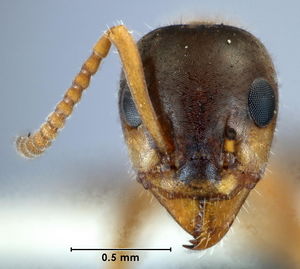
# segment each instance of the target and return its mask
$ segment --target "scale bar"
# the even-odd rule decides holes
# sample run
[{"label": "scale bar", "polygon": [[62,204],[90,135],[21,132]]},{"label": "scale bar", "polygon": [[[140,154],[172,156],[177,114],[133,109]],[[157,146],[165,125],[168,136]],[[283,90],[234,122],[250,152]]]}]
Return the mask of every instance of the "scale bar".
[{"label": "scale bar", "polygon": [[77,251],[168,251],[172,252],[172,247],[168,248],[74,248],[70,247],[70,252]]}]

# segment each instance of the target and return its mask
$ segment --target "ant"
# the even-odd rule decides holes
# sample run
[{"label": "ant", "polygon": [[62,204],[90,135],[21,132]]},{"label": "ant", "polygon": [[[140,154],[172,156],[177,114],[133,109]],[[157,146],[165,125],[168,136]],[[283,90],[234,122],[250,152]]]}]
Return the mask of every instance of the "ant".
[{"label": "ant", "polygon": [[243,29],[223,24],[207,24],[199,22],[161,27],[147,34],[136,43],[124,25],[115,26],[106,31],[93,48],[92,54],[85,62],[61,101],[57,105],[54,111],[35,133],[19,137],[16,142],[18,151],[27,158],[33,158],[43,153],[51,144],[79,101],[83,92],[89,85],[91,78],[97,71],[102,59],[106,57],[112,44],[117,48],[123,65],[119,94],[119,108],[122,127],[132,163],[138,181],[153,194],[179,224],[184,229],[194,237],[190,245],[183,245],[190,249],[206,249],[220,241],[227,232],[248,195],[262,177],[267,164],[276,123],[278,107],[278,87],[275,69],[267,50],[257,38]]}]

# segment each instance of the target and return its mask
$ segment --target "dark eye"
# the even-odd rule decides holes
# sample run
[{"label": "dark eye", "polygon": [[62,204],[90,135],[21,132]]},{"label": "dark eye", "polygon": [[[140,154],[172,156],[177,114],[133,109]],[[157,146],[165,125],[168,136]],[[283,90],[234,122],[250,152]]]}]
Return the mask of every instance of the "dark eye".
[{"label": "dark eye", "polygon": [[141,123],[141,119],[137,110],[134,102],[132,98],[131,93],[127,90],[125,90],[123,94],[123,97],[121,101],[122,102],[121,104],[122,112],[124,116],[126,122],[130,127],[134,127],[134,128],[138,127]]},{"label": "dark eye", "polygon": [[266,126],[272,119],[274,114],[275,106],[275,96],[274,91],[270,84],[264,79],[259,78],[254,80],[250,87],[249,92],[248,99],[248,103],[250,115],[253,120],[257,126],[262,127]]}]

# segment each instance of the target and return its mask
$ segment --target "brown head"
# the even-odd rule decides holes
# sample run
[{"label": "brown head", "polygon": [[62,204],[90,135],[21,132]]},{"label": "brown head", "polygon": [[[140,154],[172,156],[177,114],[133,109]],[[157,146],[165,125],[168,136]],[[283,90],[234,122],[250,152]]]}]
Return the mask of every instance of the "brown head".
[{"label": "brown head", "polygon": [[119,98],[120,115],[125,138],[138,180],[157,197],[160,202],[183,228],[195,237],[191,248],[202,249],[213,245],[219,241],[228,230],[249,192],[263,175],[267,163],[276,121],[278,97],[276,75],[271,59],[262,43],[248,32],[235,27],[224,25],[176,25],[158,28],[145,36],[137,43],[142,60],[149,96],[163,133],[164,138],[170,146],[168,151],[164,151],[159,148],[135,108],[125,77],[121,78]]},{"label": "brown head", "polygon": [[84,63],[63,98],[37,131],[32,134],[19,137],[16,141],[17,150],[26,158],[34,158],[45,152],[62,128],[90,82],[91,76],[95,74],[103,58],[107,56],[112,44],[117,47],[123,66],[124,73],[121,80],[119,107],[124,134],[138,179],[146,189],[150,190],[181,226],[196,238],[189,247],[195,249],[202,249],[212,246],[220,240],[228,230],[248,194],[262,176],[267,162],[275,126],[278,100],[276,77],[272,62],[265,48],[254,36],[238,28],[223,25],[195,24],[187,25],[175,25],[157,29],[143,37],[137,46],[126,27],[122,24],[108,29],[95,45],[91,55]]}]

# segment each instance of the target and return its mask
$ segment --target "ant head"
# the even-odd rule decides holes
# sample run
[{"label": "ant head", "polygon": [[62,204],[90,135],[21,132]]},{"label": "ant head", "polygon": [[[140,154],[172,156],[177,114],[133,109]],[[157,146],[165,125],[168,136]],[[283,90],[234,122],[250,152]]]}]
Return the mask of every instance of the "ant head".
[{"label": "ant head", "polygon": [[[159,28],[144,36],[138,43],[150,99],[158,120],[164,132],[165,139],[172,147],[171,152],[162,152],[157,146],[147,127],[143,122],[132,98],[123,73],[121,79],[119,101],[120,115],[125,137],[133,164],[139,179],[145,187],[149,188],[179,223],[183,218],[179,204],[186,207],[189,200],[191,209],[195,214],[187,223],[181,223],[183,227],[195,236],[199,236],[199,229],[190,220],[196,218],[200,210],[199,203],[205,201],[211,204],[211,211],[221,208],[228,213],[215,229],[232,222],[236,213],[249,192],[261,177],[267,162],[276,121],[277,102],[278,98],[276,76],[272,62],[265,48],[257,38],[242,29],[225,25],[176,25]],[[220,235],[209,242],[198,243],[198,249],[213,244],[223,236]],[[224,228],[220,234],[224,234],[228,230]],[[186,199],[185,205],[181,199]],[[230,200],[230,205],[224,205]]]},{"label": "ant head", "polygon": [[95,45],[92,54],[85,62],[61,101],[38,130],[31,135],[19,137],[16,142],[17,149],[24,157],[33,158],[43,153],[51,144],[79,101],[84,90],[88,87],[92,75],[96,73],[101,61],[108,53],[112,43],[117,47],[123,66],[119,98],[120,115],[124,134],[138,179],[145,187],[150,190],[183,228],[195,237],[190,248],[203,249],[213,245],[219,241],[228,230],[248,194],[262,176],[267,162],[276,122],[277,102],[278,98],[276,76],[272,62],[265,48],[254,36],[243,30],[231,26],[190,24],[170,26],[157,29],[142,38],[137,46],[126,27],[121,25],[108,29]]}]

